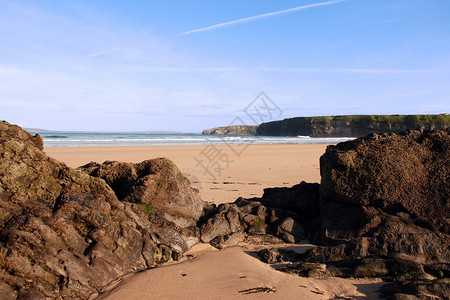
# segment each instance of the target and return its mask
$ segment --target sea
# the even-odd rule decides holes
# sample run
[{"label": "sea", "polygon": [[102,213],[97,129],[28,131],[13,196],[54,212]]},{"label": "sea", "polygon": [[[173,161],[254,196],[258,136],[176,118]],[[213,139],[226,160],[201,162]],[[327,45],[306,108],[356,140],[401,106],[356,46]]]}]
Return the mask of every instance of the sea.
[{"label": "sea", "polygon": [[238,136],[206,135],[187,133],[165,133],[143,132],[122,132],[118,133],[104,132],[53,132],[48,131],[44,132],[38,132],[28,131],[32,134],[38,133],[43,137],[44,143],[44,147],[91,147],[114,146],[150,146],[183,145],[200,145],[249,144],[332,144],[354,139],[353,137],[333,138],[316,138],[304,136],[290,137],[268,136]]}]

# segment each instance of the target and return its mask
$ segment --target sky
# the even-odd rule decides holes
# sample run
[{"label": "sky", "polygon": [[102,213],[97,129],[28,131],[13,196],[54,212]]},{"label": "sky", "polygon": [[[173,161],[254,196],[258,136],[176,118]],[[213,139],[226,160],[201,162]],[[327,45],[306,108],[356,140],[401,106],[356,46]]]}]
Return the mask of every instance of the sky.
[{"label": "sky", "polygon": [[280,0],[214,0],[123,1],[95,0],[60,1],[50,0],[0,0],[0,119],[25,127],[59,130],[90,131],[162,131],[200,132],[206,128],[241,123],[252,125],[256,123],[244,111],[262,91],[280,111],[272,116],[272,120],[300,116],[363,114],[434,114],[450,112],[450,0]]}]

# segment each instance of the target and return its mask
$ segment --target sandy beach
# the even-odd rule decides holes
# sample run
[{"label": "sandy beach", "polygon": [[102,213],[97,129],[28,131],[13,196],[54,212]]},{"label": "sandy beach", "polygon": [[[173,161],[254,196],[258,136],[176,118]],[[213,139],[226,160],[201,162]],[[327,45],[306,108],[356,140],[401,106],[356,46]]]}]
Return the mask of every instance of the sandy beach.
[{"label": "sandy beach", "polygon": [[[148,271],[126,277],[111,285],[107,293],[100,295],[100,299],[256,299],[263,297],[269,299],[342,299],[346,297],[377,299],[376,291],[382,283],[372,280],[318,279],[303,278],[277,271],[271,266],[264,263],[255,257],[255,251],[272,246],[252,245],[242,243],[238,246],[219,251],[208,244],[197,244],[185,255],[181,262],[170,262]],[[264,188],[290,186],[297,184],[303,180],[309,182],[320,182],[319,159],[328,145],[251,145],[237,154],[235,150],[226,146],[217,146],[213,149],[200,146],[104,147],[68,148],[45,148],[46,153],[72,167],[76,167],[92,161],[101,162],[108,160],[136,162],[158,157],[166,157],[174,161],[180,169],[200,191],[202,199],[216,203],[232,202],[238,197],[260,197]],[[214,151],[221,154],[223,164],[226,157],[230,161],[229,166],[220,170],[206,169],[197,162],[206,160]],[[312,246],[306,241],[300,245],[278,245],[278,247],[289,247],[301,253]],[[274,289],[272,291],[247,294],[246,290],[260,287]]]},{"label": "sandy beach", "polygon": [[[224,249],[220,251],[208,245],[198,244],[184,255],[190,257],[182,263],[167,263],[157,268],[128,277],[112,286],[109,291],[97,298],[103,300],[115,300],[128,299],[132,300],[145,299],[305,299],[378,299],[376,290],[382,285],[382,281],[365,279],[357,280],[350,280],[338,278],[319,279],[305,278],[277,271],[269,265],[263,263],[255,256],[255,252],[267,246],[244,245]],[[300,253],[310,248],[312,245],[270,245],[270,247],[288,248]],[[254,292],[254,288],[266,288],[265,292]]]},{"label": "sandy beach", "polygon": [[239,197],[261,197],[264,188],[273,187],[289,187],[302,181],[313,182],[320,182],[319,161],[320,156],[324,153],[327,145],[321,144],[292,144],[290,145],[258,145],[240,146],[236,145],[231,148],[225,145],[217,146],[157,146],[135,147],[96,147],[46,148],[45,152],[50,156],[65,163],[71,167],[77,167],[93,161],[101,163],[107,160],[114,160],[134,163],[149,159],[160,157],[166,157],[174,161],[178,167],[191,181],[193,186],[198,189],[203,200],[217,203],[233,202]]}]

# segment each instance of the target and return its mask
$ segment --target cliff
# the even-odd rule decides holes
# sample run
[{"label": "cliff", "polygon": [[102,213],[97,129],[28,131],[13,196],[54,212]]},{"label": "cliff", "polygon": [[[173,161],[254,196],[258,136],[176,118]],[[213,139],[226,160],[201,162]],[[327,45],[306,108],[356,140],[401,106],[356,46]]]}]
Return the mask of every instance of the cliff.
[{"label": "cliff", "polygon": [[256,134],[257,126],[255,125],[235,125],[233,126],[217,127],[203,130],[202,134],[205,135],[254,135]]},{"label": "cliff", "polygon": [[299,117],[264,123],[258,126],[256,131],[256,135],[265,136],[300,136],[323,137],[358,137],[367,135],[371,133],[393,132],[395,133],[407,130],[417,129],[424,130],[445,129],[449,127],[450,121],[450,115],[446,114],[438,115],[359,115],[337,116],[305,117]]}]

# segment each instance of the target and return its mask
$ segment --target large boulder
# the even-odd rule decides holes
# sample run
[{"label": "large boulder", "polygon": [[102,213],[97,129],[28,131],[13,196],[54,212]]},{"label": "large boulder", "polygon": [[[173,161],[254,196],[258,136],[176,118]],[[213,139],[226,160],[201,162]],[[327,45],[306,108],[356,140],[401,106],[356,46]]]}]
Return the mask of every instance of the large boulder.
[{"label": "large boulder", "polygon": [[179,170],[173,162],[166,158],[159,158],[155,159],[147,160],[137,164],[113,161],[107,161],[102,164],[95,163],[93,162],[78,168],[92,176],[102,178],[114,190],[120,201],[143,204],[163,213],[180,227],[194,226],[203,213],[204,202],[200,198],[191,186],[189,181]]},{"label": "large boulder", "polygon": [[310,259],[323,261],[377,255],[388,257],[395,257],[402,255],[426,265],[446,264],[450,262],[449,240],[450,192],[450,134],[448,129],[432,131],[409,131],[399,134],[370,135],[366,137],[328,147],[326,153],[321,157],[320,216],[321,225],[316,236],[316,242],[331,246],[317,249],[309,253]]},{"label": "large boulder", "polygon": [[[196,227],[181,228],[166,218],[166,214],[180,214],[178,210],[170,211],[170,206],[160,205],[164,212],[159,212],[158,208],[147,205],[146,200],[134,199],[129,201],[117,196],[115,192],[104,180],[73,169],[45,155],[42,151],[42,140],[38,137],[33,137],[18,127],[5,122],[0,122],[0,299],[39,299],[45,297],[51,299],[87,299],[91,294],[100,292],[109,284],[126,274],[149,268],[160,262],[173,258],[178,258],[180,253],[198,241],[199,233]],[[167,181],[169,185],[177,186],[180,179],[182,186],[188,181],[178,175],[173,178],[168,175]],[[174,168],[166,161],[158,165],[161,169],[160,174],[172,174]],[[172,201],[169,194],[160,201]],[[180,190],[178,196],[183,197],[184,190]],[[189,192],[186,199],[192,196]]]},{"label": "large boulder", "polygon": [[[436,232],[450,234],[450,205],[449,201],[450,189],[450,138],[448,129],[422,132],[418,131],[410,131],[399,134],[370,135],[366,137],[328,147],[326,153],[320,158],[321,172],[321,181],[320,194],[324,229],[332,235],[339,237],[349,237],[353,234],[358,232],[378,215],[397,215],[404,218],[410,218],[414,224],[424,227]],[[347,228],[351,222],[353,228]]]},{"label": "large boulder", "polygon": [[[279,229],[294,228],[296,220],[302,225],[307,236],[319,246],[309,250],[299,257],[287,257],[273,249],[259,253],[262,259],[270,263],[287,261],[297,262],[279,270],[294,274],[321,278],[330,276],[349,277],[373,277],[396,281],[394,290],[386,292],[397,295],[391,299],[405,297],[443,299],[449,294],[448,278],[450,274],[450,235],[449,227],[450,206],[449,202],[450,188],[450,130],[410,131],[398,134],[372,134],[366,137],[328,147],[326,152],[320,159],[322,180],[319,188],[305,183],[289,188],[268,190],[261,199],[254,199],[274,210],[285,210],[295,215],[279,222]],[[316,194],[315,187],[321,192]]]}]

